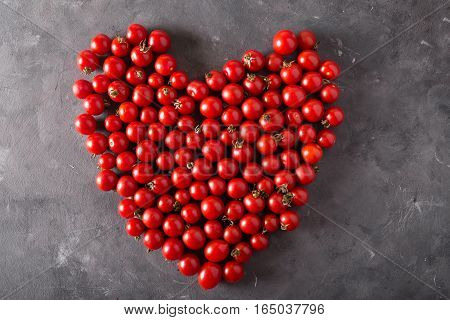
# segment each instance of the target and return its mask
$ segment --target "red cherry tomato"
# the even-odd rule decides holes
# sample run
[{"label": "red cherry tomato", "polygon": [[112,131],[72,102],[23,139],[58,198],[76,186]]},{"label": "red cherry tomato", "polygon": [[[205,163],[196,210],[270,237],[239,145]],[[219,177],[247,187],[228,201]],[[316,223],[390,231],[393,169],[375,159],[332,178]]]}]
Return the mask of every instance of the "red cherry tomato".
[{"label": "red cherry tomato", "polygon": [[83,135],[89,135],[95,132],[97,123],[96,122],[95,118],[91,115],[87,114],[81,114],[76,117],[75,122],[75,127],[78,132]]},{"label": "red cherry tomato", "polygon": [[340,69],[339,65],[335,62],[330,60],[325,60],[320,67],[320,72],[321,74],[325,79],[332,80],[336,79],[340,74]]},{"label": "red cherry tomato", "polygon": [[211,90],[216,91],[221,91],[225,86],[227,82],[227,80],[223,72],[215,70],[213,70],[205,74],[205,81],[207,85]]},{"label": "red cherry tomato", "polygon": [[303,30],[301,31],[300,31],[297,37],[299,47],[303,50],[307,50],[314,49],[317,43],[315,34],[312,31],[308,30]]},{"label": "red cherry tomato", "polygon": [[322,148],[318,145],[314,143],[308,143],[302,147],[301,152],[303,158],[306,163],[310,164],[314,164],[318,162],[322,157],[323,153]]},{"label": "red cherry tomato", "polygon": [[185,276],[192,276],[198,273],[201,267],[200,259],[195,255],[189,253],[182,256],[178,263],[178,268],[181,274]]},{"label": "red cherry tomato", "polygon": [[96,70],[100,66],[99,64],[99,60],[95,53],[90,50],[82,50],[77,56],[77,65],[80,71],[81,71],[85,74],[89,74]]},{"label": "red cherry tomato", "polygon": [[111,49],[111,40],[107,35],[103,34],[98,34],[93,38],[91,39],[90,46],[91,51],[98,55],[106,55]]},{"label": "red cherry tomato", "polygon": [[162,30],[153,30],[150,34],[148,39],[148,43],[152,51],[158,53],[164,53],[168,51],[170,49],[171,45],[171,39],[168,33]]},{"label": "red cherry tomato", "polygon": [[147,38],[147,30],[142,25],[138,24],[130,24],[127,30],[126,38],[129,43],[135,46],[140,44],[139,43]]},{"label": "red cherry tomato", "polygon": [[289,55],[293,53],[297,48],[298,44],[297,38],[293,32],[289,30],[281,30],[276,33],[273,38],[273,50],[277,53],[281,55]]},{"label": "red cherry tomato", "polygon": [[138,237],[145,231],[145,227],[143,223],[140,219],[134,218],[130,218],[126,223],[126,231],[130,236],[134,237]]},{"label": "red cherry tomato", "polygon": [[220,262],[224,260],[228,257],[229,251],[230,253],[229,245],[226,241],[222,240],[211,240],[211,241],[207,243],[204,249],[204,255],[207,260],[213,262]]},{"label": "red cherry tomato", "polygon": [[303,88],[297,85],[288,85],[283,89],[282,94],[283,101],[286,106],[290,108],[298,108],[305,102],[307,93],[306,92]]},{"label": "red cherry tomato", "polygon": [[76,98],[80,99],[84,99],[93,92],[93,85],[88,81],[83,79],[79,79],[74,82],[74,83],[72,87],[73,93]]},{"label": "red cherry tomato", "polygon": [[224,65],[222,70],[225,76],[229,82],[233,82],[235,83],[239,82],[244,78],[245,74],[245,68],[242,62],[235,60],[228,60]]},{"label": "red cherry tomato", "polygon": [[103,64],[103,68],[104,74],[110,78],[110,79],[115,80],[122,78],[125,74],[127,69],[126,67],[126,63],[120,58],[116,56],[110,56],[105,59],[105,60]]},{"label": "red cherry tomato", "polygon": [[217,286],[221,280],[222,278],[222,270],[221,266],[215,263],[207,262],[201,267],[199,274],[198,275],[198,282],[201,287],[206,290],[211,289]]},{"label": "red cherry tomato", "polygon": [[118,179],[117,175],[112,171],[110,169],[106,169],[99,172],[96,177],[96,183],[98,188],[103,191],[108,191],[112,190],[116,187]]},{"label": "red cherry tomato", "polygon": [[192,250],[198,250],[204,247],[206,240],[206,236],[204,232],[200,227],[196,226],[192,226],[187,229],[183,234],[182,238],[184,245],[188,248]]},{"label": "red cherry tomato", "polygon": [[176,238],[170,238],[166,239],[162,247],[162,254],[166,260],[177,260],[181,258],[183,254],[184,250],[184,246],[182,241],[180,239]]}]

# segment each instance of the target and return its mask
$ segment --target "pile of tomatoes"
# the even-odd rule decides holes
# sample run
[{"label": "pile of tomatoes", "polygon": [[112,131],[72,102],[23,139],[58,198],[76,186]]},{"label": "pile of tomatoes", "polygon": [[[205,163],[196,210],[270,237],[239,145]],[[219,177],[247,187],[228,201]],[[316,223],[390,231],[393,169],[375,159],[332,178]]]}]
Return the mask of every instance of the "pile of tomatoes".
[{"label": "pile of tomatoes", "polygon": [[126,231],[130,236],[138,238],[149,251],[161,250],[164,259],[178,261],[178,270],[185,276],[197,275],[200,286],[205,289],[213,288],[223,279],[230,283],[239,281],[244,276],[244,265],[251,257],[253,252],[267,249],[270,235],[277,231],[292,231],[300,225],[300,217],[293,208],[304,205],[308,199],[306,186],[315,179],[323,150],[334,145],[336,136],[330,128],[338,126],[343,120],[343,110],[337,106],[330,106],[339,98],[340,89],[332,81],[339,76],[340,68],[333,60],[320,61],[315,34],[305,29],[296,35],[290,30],[279,31],[273,38],[273,52],[265,56],[257,50],[246,50],[240,60],[230,60],[219,70],[208,71],[203,80],[189,80],[188,75],[177,67],[177,60],[168,52],[172,40],[164,30],[149,31],[139,24],[131,24],[125,37],[118,36],[113,39],[103,34],[96,35],[91,41],[89,50],[80,51],[77,58],[78,68],[85,74],[95,74],[91,80],[75,80],[73,94],[83,101],[84,112],[76,117],[75,129],[87,137],[85,145],[88,152],[97,157],[99,172],[96,178],[97,187],[103,191],[116,191],[121,198],[117,213],[126,220]]}]

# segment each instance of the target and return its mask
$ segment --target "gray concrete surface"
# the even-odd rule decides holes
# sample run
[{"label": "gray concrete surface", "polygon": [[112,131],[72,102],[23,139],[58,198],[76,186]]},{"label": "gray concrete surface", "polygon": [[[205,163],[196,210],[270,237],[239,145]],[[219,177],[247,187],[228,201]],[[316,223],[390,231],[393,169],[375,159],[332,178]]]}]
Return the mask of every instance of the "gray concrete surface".
[{"label": "gray concrete surface", "polygon": [[[34,1],[1,0],[0,12],[0,297],[8,299],[151,299],[181,298],[324,299],[440,299],[450,295],[450,87],[450,18],[449,1],[388,1],[313,0],[297,1]],[[268,52],[272,36],[279,28],[313,28],[321,42],[321,53],[340,62],[345,70],[339,81],[344,90],[341,102],[347,113],[345,125],[338,129],[338,145],[325,155],[319,179],[311,188],[310,207],[302,209],[304,224],[297,232],[275,236],[270,249],[256,256],[248,266],[244,280],[238,285],[220,285],[216,290],[204,293],[192,280],[179,276],[174,265],[164,262],[159,253],[148,256],[142,246],[128,237],[116,212],[117,195],[100,193],[94,185],[95,165],[83,148],[83,139],[73,131],[72,120],[82,107],[71,95],[71,84],[79,75],[74,63],[76,51],[87,47],[91,36],[98,32],[113,34],[124,31],[129,22],[140,22],[148,27],[167,29],[173,37],[174,51],[182,67],[194,78],[213,68],[220,67],[226,59],[240,57],[244,49],[253,48]]]}]

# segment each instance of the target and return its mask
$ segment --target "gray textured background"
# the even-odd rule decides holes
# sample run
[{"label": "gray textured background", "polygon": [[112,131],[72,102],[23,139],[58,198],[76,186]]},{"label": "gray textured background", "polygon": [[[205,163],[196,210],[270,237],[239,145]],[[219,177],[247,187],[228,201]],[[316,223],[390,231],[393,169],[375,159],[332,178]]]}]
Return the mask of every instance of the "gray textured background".
[{"label": "gray textured background", "polygon": [[[325,0],[281,1],[166,1],[14,1],[0,2],[0,212],[0,297],[12,299],[51,298],[55,299],[252,298],[314,299],[341,298],[367,299],[442,298],[449,295],[450,279],[450,105],[449,75],[450,13],[448,1],[374,1]],[[297,232],[275,236],[270,249],[257,255],[248,266],[244,280],[238,285],[221,285],[215,290],[204,293],[191,279],[180,276],[173,265],[164,262],[159,253],[147,255],[143,247],[128,237],[116,212],[117,195],[100,193],[93,182],[96,168],[83,146],[83,138],[74,132],[71,122],[82,106],[72,97],[71,84],[80,75],[75,68],[76,51],[87,47],[91,36],[99,32],[115,35],[133,21],[147,26],[167,29],[173,37],[173,50],[181,66],[194,78],[213,68],[219,68],[226,59],[240,57],[244,49],[253,48],[268,52],[272,36],[279,28],[312,28],[320,38],[322,56],[338,60],[345,70],[339,82],[344,90],[340,101],[347,113],[346,123],[337,130],[338,145],[326,154],[318,180],[310,187],[311,207],[302,209],[304,224]]]}]

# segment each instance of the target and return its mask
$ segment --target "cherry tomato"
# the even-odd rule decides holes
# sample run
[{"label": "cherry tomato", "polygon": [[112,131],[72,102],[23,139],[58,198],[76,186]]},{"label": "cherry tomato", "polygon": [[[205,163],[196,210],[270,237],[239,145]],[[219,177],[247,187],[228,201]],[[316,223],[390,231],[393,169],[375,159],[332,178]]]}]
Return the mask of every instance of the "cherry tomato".
[{"label": "cherry tomato", "polygon": [[251,98],[248,98],[242,103],[241,108],[243,114],[246,119],[251,120],[255,120],[257,119],[263,114],[264,110],[264,106],[262,102],[258,98],[254,97],[249,97]]},{"label": "cherry tomato", "polygon": [[295,206],[301,206],[307,203],[308,201],[308,193],[306,189],[302,187],[298,186],[291,190],[293,197],[292,201]]},{"label": "cherry tomato", "polygon": [[163,223],[162,229],[165,234],[170,237],[177,237],[182,235],[185,229],[185,224],[183,219],[177,214],[169,214],[165,219]]},{"label": "cherry tomato", "polygon": [[303,117],[301,111],[297,109],[289,109],[284,112],[285,117],[285,121],[288,127],[291,128],[298,128],[301,124],[303,121]]},{"label": "cherry tomato", "polygon": [[287,170],[281,170],[275,175],[274,180],[276,186],[279,187],[286,186],[287,190],[292,190],[295,186],[295,175],[289,171]]},{"label": "cherry tomato", "polygon": [[312,125],[310,124],[302,124],[298,129],[298,137],[300,141],[304,144],[310,143],[315,141],[316,139],[316,131]]},{"label": "cherry tomato", "polygon": [[184,167],[178,167],[173,170],[173,171],[171,175],[172,182],[174,186],[180,189],[188,188],[191,185],[192,181],[192,175],[191,171]]},{"label": "cherry tomato", "polygon": [[328,129],[324,129],[320,131],[319,130],[317,141],[318,145],[322,147],[323,148],[329,148],[333,146],[335,144],[336,138],[335,134],[330,130]]},{"label": "cherry tomato", "polygon": [[338,100],[340,94],[340,90],[338,86],[334,84],[328,84],[324,86],[323,86],[320,92],[320,97],[323,102],[331,104]]},{"label": "cherry tomato", "polygon": [[83,135],[89,135],[95,132],[96,126],[97,124],[95,119],[92,115],[86,114],[81,114],[76,117],[75,122],[75,127],[78,132]]},{"label": "cherry tomato", "polygon": [[276,151],[277,147],[277,143],[273,136],[272,136],[268,134],[263,134],[258,140],[256,144],[257,149],[261,155],[270,155],[274,153]]},{"label": "cherry tomato", "polygon": [[280,159],[285,169],[292,170],[296,169],[300,163],[300,158],[298,154],[295,150],[291,150],[287,149],[289,150],[284,150],[280,155]]},{"label": "cherry tomato", "polygon": [[266,56],[266,67],[269,71],[274,72],[279,72],[281,68],[283,63],[283,56],[277,53],[270,53],[270,54]]},{"label": "cherry tomato", "polygon": [[142,220],[145,226],[150,229],[155,229],[159,228],[162,224],[164,220],[164,215],[159,209],[153,207],[153,208],[146,208],[142,215]]},{"label": "cherry tomato", "polygon": [[286,63],[288,64],[284,64],[284,65],[280,72],[280,76],[283,82],[288,85],[293,85],[298,83],[302,78],[302,70],[300,66],[298,64],[294,63]]},{"label": "cherry tomato", "polygon": [[168,171],[172,169],[173,169],[175,163],[173,155],[169,152],[167,151],[163,151],[161,152],[160,152],[156,160],[156,164],[159,169],[164,171]]},{"label": "cherry tomato", "polygon": [[146,139],[147,134],[147,130],[146,125],[138,121],[134,121],[127,125],[126,130],[126,135],[129,140],[134,143],[138,143],[141,141]]},{"label": "cherry tomato", "polygon": [[127,220],[126,225],[126,231],[129,235],[134,237],[138,237],[145,231],[145,227],[141,220],[136,218],[131,218]]},{"label": "cherry tomato", "polygon": [[224,260],[228,257],[230,251],[229,246],[229,245],[226,241],[222,240],[211,240],[211,241],[207,243],[204,249],[204,255],[207,260],[213,262],[220,262]]},{"label": "cherry tomato", "polygon": [[212,176],[214,172],[214,168],[211,161],[208,160],[203,158],[202,158],[195,160],[192,168],[192,172],[194,179],[202,181],[207,180]]},{"label": "cherry tomato", "polygon": [[256,72],[261,71],[264,67],[265,63],[265,59],[264,55],[260,52],[256,50],[247,50],[242,57],[242,63],[244,64],[245,68],[251,72]]},{"label": "cherry tomato", "polygon": [[110,169],[106,169],[99,172],[96,177],[96,183],[98,188],[103,191],[108,191],[112,190],[116,187],[118,179],[117,175],[112,171]]},{"label": "cherry tomato", "polygon": [[314,93],[318,91],[322,88],[322,84],[323,80],[321,74],[317,72],[311,71],[306,73],[305,73],[301,81],[301,86],[309,93]]},{"label": "cherry tomato", "polygon": [[96,70],[99,66],[99,60],[95,53],[90,50],[82,50],[77,56],[77,65],[80,71],[81,71],[85,74],[89,74]]},{"label": "cherry tomato", "polygon": [[265,202],[263,198],[262,198],[258,195],[251,193],[245,196],[243,200],[244,205],[247,211],[251,213],[259,213],[263,211],[265,207]]},{"label": "cherry tomato", "polygon": [[149,208],[153,206],[155,201],[155,196],[153,192],[147,188],[140,188],[135,192],[133,197],[134,201],[139,208],[143,208],[145,209]]},{"label": "cherry tomato", "polygon": [[277,231],[280,227],[280,222],[278,216],[274,214],[269,213],[264,216],[264,229],[267,231],[272,233]]},{"label": "cherry tomato", "polygon": [[249,261],[252,255],[252,250],[250,245],[246,242],[241,242],[236,245],[235,246],[231,252],[231,255],[237,262],[242,263]]},{"label": "cherry tomato", "polygon": [[220,133],[220,123],[215,119],[206,119],[202,122],[201,127],[201,131],[206,139],[214,139],[218,137]]},{"label": "cherry tomato", "polygon": [[256,122],[252,121],[244,121],[241,125],[239,129],[239,135],[245,142],[250,143],[255,143],[259,138],[261,134],[260,132],[260,128]]},{"label": "cherry tomato", "polygon": [[102,94],[107,93],[108,89],[108,87],[111,82],[110,78],[104,74],[100,74],[95,76],[94,75],[92,82],[92,86],[95,92],[99,94]]},{"label": "cherry tomato", "polygon": [[208,196],[208,186],[205,182],[199,181],[194,181],[189,188],[189,192],[191,197],[195,200],[200,201],[204,199]]},{"label": "cherry tomato", "polygon": [[302,114],[307,121],[312,122],[317,122],[321,120],[324,114],[324,107],[321,101],[317,99],[309,99],[303,104],[302,109]]},{"label": "cherry tomato", "polygon": [[157,250],[162,247],[162,246],[164,242],[164,235],[160,230],[150,229],[145,232],[143,239],[143,244],[150,250]]},{"label": "cherry tomato", "polygon": [[216,196],[209,196],[207,197],[201,201],[201,211],[204,217],[209,220],[217,219],[219,217],[224,214],[225,207],[223,202],[222,199]]},{"label": "cherry tomato", "polygon": [[167,193],[170,189],[172,185],[171,180],[168,176],[159,174],[155,176],[149,184],[149,186],[150,190],[154,192],[155,194],[160,195]]},{"label": "cherry tomato", "polygon": [[127,40],[123,37],[117,36],[112,41],[111,46],[111,50],[114,55],[118,57],[124,57],[128,55],[130,51],[131,47]]},{"label": "cherry tomato", "polygon": [[223,112],[221,116],[221,120],[224,125],[229,126],[238,126],[242,121],[243,115],[241,110],[237,107],[233,106],[228,106]]},{"label": "cherry tomato", "polygon": [[234,177],[238,174],[239,170],[238,162],[231,158],[225,158],[220,160],[217,164],[217,172],[220,177],[224,179],[228,180]]},{"label": "cherry tomato", "polygon": [[200,106],[200,113],[207,118],[215,118],[219,117],[222,113],[223,109],[222,101],[218,98],[217,97],[209,96],[201,101]]},{"label": "cherry tomato", "polygon": [[137,159],[135,154],[133,152],[129,151],[125,151],[117,155],[116,161],[116,165],[119,170],[123,172],[131,171],[136,163]]},{"label": "cherry tomato", "polygon": [[320,60],[319,56],[317,52],[313,50],[304,50],[298,55],[297,60],[298,64],[300,65],[302,69],[304,69],[308,71],[313,71],[319,68]]},{"label": "cherry tomato", "polygon": [[195,203],[189,203],[182,207],[180,214],[181,216],[187,224],[194,224],[198,222],[200,220],[201,216],[201,211],[199,206]]},{"label": "cherry tomato", "polygon": [[104,153],[108,147],[108,140],[105,135],[101,133],[96,132],[89,135],[86,140],[85,145],[88,152],[96,155]]},{"label": "cherry tomato", "polygon": [[136,148],[136,155],[139,160],[143,162],[150,162],[154,161],[157,157],[158,152],[158,148],[152,141],[148,140],[144,140],[139,143]]},{"label": "cherry tomato", "polygon": [[220,160],[224,157],[225,153],[225,147],[220,141],[216,140],[210,140],[206,141],[202,148],[202,153],[205,158],[210,161],[215,162],[219,161]]},{"label": "cherry tomato", "polygon": [[188,85],[186,89],[187,94],[197,101],[201,101],[207,97],[209,93],[209,89],[207,85],[203,82],[198,80],[192,80]]},{"label": "cherry tomato", "polygon": [[315,180],[316,173],[315,172],[313,168],[308,164],[301,164],[295,171],[298,180],[302,185],[306,185],[309,184]]},{"label": "cherry tomato", "polygon": [[303,158],[306,163],[310,164],[314,164],[318,162],[322,157],[323,153],[322,148],[318,145],[314,143],[308,143],[302,147],[301,152]]},{"label": "cherry tomato", "polygon": [[306,92],[303,88],[297,85],[288,85],[283,89],[282,94],[283,101],[286,106],[290,108],[298,108],[305,102],[307,93]]},{"label": "cherry tomato", "polygon": [[113,154],[109,153],[105,153],[101,155],[100,156],[97,162],[97,164],[98,168],[103,169],[113,169],[116,165],[116,158]]},{"label": "cherry tomato", "polygon": [[177,130],[173,130],[169,132],[164,140],[165,144],[169,149],[174,150],[181,148],[184,145],[185,141],[185,137],[183,133],[181,131]]},{"label": "cherry tomato", "polygon": [[246,78],[244,79],[243,84],[245,91],[249,96],[257,96],[261,95],[264,90],[266,86],[266,84],[263,78],[254,74],[248,74]]},{"label": "cherry tomato", "polygon": [[[174,211],[176,204],[177,206],[179,205],[175,203],[175,201],[174,197],[168,194],[163,194],[158,198],[157,203],[157,208],[162,212],[166,214],[171,212]],[[177,214],[175,214],[173,219],[177,220],[178,221],[182,221],[182,218]],[[172,216],[173,215],[166,217],[168,218]]]},{"label": "cherry tomato", "polygon": [[185,167],[187,167],[189,163],[194,161],[194,154],[192,150],[188,148],[184,147],[185,148],[181,148],[175,151],[174,155],[174,159],[178,166]]},{"label": "cherry tomato", "polygon": [[154,65],[155,71],[163,76],[169,76],[176,69],[177,65],[176,59],[171,55],[169,54],[163,54],[159,56],[158,56],[156,60]]},{"label": "cherry tomato", "polygon": [[153,30],[150,34],[148,38],[148,42],[150,47],[153,52],[160,53],[164,53],[168,51],[170,49],[171,45],[171,39],[168,33],[162,30]]},{"label": "cherry tomato", "polygon": [[257,251],[261,251],[267,249],[269,245],[269,241],[268,236],[262,233],[257,233],[259,234],[252,235],[252,236],[250,239],[250,243],[252,247],[253,250]]},{"label": "cherry tomato", "polygon": [[242,232],[239,227],[240,226],[235,225],[231,225],[225,228],[223,238],[224,236],[224,240],[230,244],[236,244],[240,242],[242,238]]},{"label": "cherry tomato", "polygon": [[242,62],[235,60],[228,60],[224,65],[222,70],[225,76],[228,80],[229,82],[233,82],[235,83],[239,82],[244,78],[245,74],[245,68]]},{"label": "cherry tomato", "polygon": [[165,82],[165,80],[163,76],[155,72],[149,75],[147,81],[150,86],[151,87],[156,90],[163,86]]},{"label": "cherry tomato", "polygon": [[118,80],[110,83],[108,87],[108,94],[111,100],[118,103],[124,102],[128,97],[130,93],[130,91],[128,85],[122,81]]},{"label": "cherry tomato", "polygon": [[238,105],[243,101],[244,97],[244,88],[240,85],[236,83],[231,83],[226,85],[225,85],[221,92],[222,100],[229,105],[234,105],[234,106]]},{"label": "cherry tomato", "polygon": [[183,90],[187,87],[188,83],[188,78],[187,74],[183,71],[174,71],[171,75],[169,79],[169,84],[173,87],[178,90]]},{"label": "cherry tomato", "polygon": [[133,177],[138,183],[145,184],[149,183],[153,178],[154,174],[153,169],[151,165],[146,163],[139,163],[135,165],[134,165],[132,169],[132,175]]},{"label": "cherry tomato", "polygon": [[181,258],[183,254],[184,250],[184,246],[182,241],[180,239],[176,238],[167,238],[164,243],[162,247],[162,254],[166,260],[177,260]]},{"label": "cherry tomato", "polygon": [[[176,201],[177,201],[182,205],[187,205],[189,202],[191,198],[188,190],[184,189],[185,190],[177,190],[174,195]],[[184,218],[183,215],[182,217]],[[186,222],[186,219],[185,220]]]},{"label": "cherry tomato", "polygon": [[279,131],[284,128],[284,117],[282,113],[278,110],[276,109],[269,109],[260,117],[259,122],[260,125],[262,129],[266,132],[271,133]]},{"label": "cherry tomato", "polygon": [[281,161],[280,161],[278,156],[276,155],[268,155],[264,157],[263,156],[261,163],[263,170],[266,174],[272,175],[278,172],[281,166]]},{"label": "cherry tomato", "polygon": [[170,127],[174,126],[177,122],[178,118],[178,113],[175,107],[168,105],[170,106],[163,106],[160,110],[159,108],[158,116],[159,122],[165,126]]},{"label": "cherry tomato", "polygon": [[185,115],[189,115],[193,113],[195,109],[195,102],[192,97],[188,96],[182,96],[180,97],[173,102],[174,106],[180,114]]},{"label": "cherry tomato", "polygon": [[240,219],[239,224],[240,229],[246,234],[252,235],[258,233],[258,232],[261,228],[262,225],[260,217],[257,214],[253,213],[247,213]]},{"label": "cherry tomato", "polygon": [[211,289],[217,286],[221,280],[222,278],[222,270],[221,266],[215,263],[207,262],[201,267],[201,268],[198,274],[198,282],[201,287],[206,290]]},{"label": "cherry tomato", "polygon": [[105,55],[110,52],[111,48],[111,40],[107,35],[103,34],[98,34],[93,38],[91,39],[90,46],[91,51],[98,55]]},{"label": "cherry tomato", "polygon": [[105,106],[104,101],[101,95],[95,94],[90,94],[85,98],[83,102],[83,106],[85,111],[88,115],[99,115],[103,113]]},{"label": "cherry tomato", "polygon": [[230,201],[229,201],[226,207],[226,216],[229,220],[233,221],[237,221],[238,220],[243,216],[245,212],[245,208],[242,202],[237,200],[232,200]]},{"label": "cherry tomato", "polygon": [[159,88],[158,89],[156,94],[158,102],[162,105],[172,105],[177,97],[177,93],[175,89],[169,86],[163,86]]},{"label": "cherry tomato", "polygon": [[80,99],[84,99],[93,92],[93,85],[88,81],[83,79],[79,79],[74,82],[74,83],[72,87],[73,93],[76,98]]},{"label": "cherry tomato", "polygon": [[147,38],[147,30],[142,25],[138,24],[130,24],[127,30],[126,38],[129,43],[135,46],[139,44],[139,43]]},{"label": "cherry tomato", "polygon": [[129,197],[133,196],[138,189],[138,185],[137,183],[132,176],[124,175],[119,178],[116,189],[118,194],[123,197]]},{"label": "cherry tomato", "polygon": [[342,109],[341,108],[337,106],[332,106],[334,107],[331,107],[325,111],[324,119],[324,125],[327,126],[335,127],[339,125],[343,122],[344,118],[344,114]]},{"label": "cherry tomato", "polygon": [[198,273],[201,267],[200,259],[194,254],[189,253],[182,256],[178,263],[178,268],[181,274],[185,276],[192,276]]},{"label": "cherry tomato", "polygon": [[221,223],[217,220],[209,220],[205,222],[204,226],[204,230],[206,235],[208,239],[213,239],[211,240],[222,238],[223,236],[223,228]]},{"label": "cherry tomato", "polygon": [[116,56],[110,56],[105,59],[105,60],[103,64],[103,68],[104,74],[110,78],[110,79],[114,80],[122,78],[125,74],[127,69],[126,67],[126,63],[120,58]]},{"label": "cherry tomato", "polygon": [[329,60],[325,60],[320,67],[320,72],[321,74],[325,79],[332,80],[336,79],[340,74],[340,70],[339,66],[336,62]]},{"label": "cherry tomato", "polygon": [[297,38],[293,32],[289,30],[281,30],[276,33],[273,38],[273,50],[277,53],[284,56],[292,54],[297,48],[298,44]]},{"label": "cherry tomato", "polygon": [[125,198],[127,199],[123,199],[119,202],[118,209],[118,214],[123,218],[127,219],[133,217],[135,213],[138,209],[138,207],[135,203],[133,199],[131,199]]},{"label": "cherry tomato", "polygon": [[192,226],[187,229],[183,234],[182,238],[184,245],[188,248],[192,250],[198,250],[204,247],[206,240],[206,236],[204,232],[200,227],[196,226]]},{"label": "cherry tomato", "polygon": [[221,91],[225,86],[227,82],[227,80],[223,72],[215,70],[213,70],[205,74],[205,81],[207,85],[211,90],[216,91]]},{"label": "cherry tomato", "polygon": [[242,198],[248,193],[249,189],[248,183],[242,178],[232,178],[228,183],[227,189],[227,193],[230,198],[236,199],[240,199]]},{"label": "cherry tomato", "polygon": [[299,47],[303,50],[307,50],[314,49],[317,43],[315,34],[312,31],[308,30],[303,30],[301,31],[300,31],[297,37]]},{"label": "cherry tomato", "polygon": [[282,96],[280,92],[276,90],[269,90],[263,94],[262,99],[264,105],[266,109],[275,109],[279,108],[282,104]]},{"label": "cherry tomato", "polygon": [[131,60],[136,66],[141,67],[146,67],[150,65],[153,60],[153,55],[149,47],[145,46],[146,45],[142,42],[140,46],[135,46],[131,51],[131,55],[130,53]]},{"label": "cherry tomato", "polygon": [[242,177],[249,183],[253,183],[254,184],[259,182],[263,177],[263,172],[262,168],[258,163],[254,162],[250,162],[248,163],[247,163],[242,173]]},{"label": "cherry tomato", "polygon": [[292,231],[296,229],[299,225],[300,223],[300,219],[297,213],[293,211],[289,210],[285,210],[287,211],[283,211],[280,215],[280,219],[281,229],[287,231]]}]

